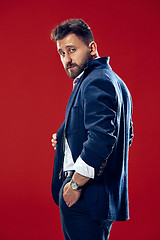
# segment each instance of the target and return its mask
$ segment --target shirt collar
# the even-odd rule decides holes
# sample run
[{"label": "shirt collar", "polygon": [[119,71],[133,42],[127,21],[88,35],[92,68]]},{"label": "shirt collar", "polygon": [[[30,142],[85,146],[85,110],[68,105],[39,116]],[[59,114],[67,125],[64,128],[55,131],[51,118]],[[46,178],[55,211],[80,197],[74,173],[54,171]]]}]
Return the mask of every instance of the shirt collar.
[{"label": "shirt collar", "polygon": [[76,79],[80,79],[81,75],[82,76],[84,72],[83,70],[74,80],[73,83]]},{"label": "shirt collar", "polygon": [[74,88],[83,74],[85,72],[83,71],[74,79],[73,84],[73,90]]}]

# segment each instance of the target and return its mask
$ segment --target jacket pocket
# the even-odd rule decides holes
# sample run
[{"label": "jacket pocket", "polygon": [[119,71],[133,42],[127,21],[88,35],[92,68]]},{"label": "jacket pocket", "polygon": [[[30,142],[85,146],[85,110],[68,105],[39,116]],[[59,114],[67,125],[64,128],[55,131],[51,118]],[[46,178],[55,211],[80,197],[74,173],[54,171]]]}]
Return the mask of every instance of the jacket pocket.
[{"label": "jacket pocket", "polygon": [[93,182],[95,183],[90,184],[85,188],[84,189],[83,194],[86,204],[87,205],[91,205],[96,203],[98,199],[98,187],[97,182]]}]

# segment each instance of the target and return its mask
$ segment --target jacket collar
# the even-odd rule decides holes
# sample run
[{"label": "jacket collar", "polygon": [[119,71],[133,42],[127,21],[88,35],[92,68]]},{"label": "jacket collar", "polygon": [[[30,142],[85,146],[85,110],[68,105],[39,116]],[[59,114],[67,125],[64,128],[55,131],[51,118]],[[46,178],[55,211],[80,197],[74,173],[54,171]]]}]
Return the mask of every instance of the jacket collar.
[{"label": "jacket collar", "polygon": [[86,68],[87,69],[93,68],[104,67],[104,65],[108,65],[106,66],[110,67],[109,64],[110,57],[101,57],[103,58],[98,58],[94,60],[89,61]]}]

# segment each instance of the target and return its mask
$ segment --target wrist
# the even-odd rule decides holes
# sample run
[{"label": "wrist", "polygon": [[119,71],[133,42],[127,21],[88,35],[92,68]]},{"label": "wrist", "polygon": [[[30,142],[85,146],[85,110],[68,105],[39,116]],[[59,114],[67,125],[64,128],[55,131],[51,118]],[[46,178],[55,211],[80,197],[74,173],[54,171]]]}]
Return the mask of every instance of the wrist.
[{"label": "wrist", "polygon": [[70,184],[71,188],[76,191],[81,191],[83,187],[83,186],[78,185],[78,183],[77,183],[71,179]]},{"label": "wrist", "polygon": [[72,177],[72,181],[76,182],[78,185],[79,186],[84,186],[86,183],[86,181],[87,183],[90,178],[84,176],[79,174],[80,173],[75,172]]}]

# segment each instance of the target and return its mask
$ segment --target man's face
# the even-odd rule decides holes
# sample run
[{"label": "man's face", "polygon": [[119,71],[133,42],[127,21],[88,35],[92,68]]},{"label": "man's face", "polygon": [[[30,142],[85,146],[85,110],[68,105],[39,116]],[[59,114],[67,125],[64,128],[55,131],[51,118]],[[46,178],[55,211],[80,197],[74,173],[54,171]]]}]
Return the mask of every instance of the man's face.
[{"label": "man's face", "polygon": [[90,54],[90,49],[79,37],[74,34],[69,34],[61,40],[58,40],[57,43],[57,49],[60,55],[61,60],[66,72],[69,77],[73,79],[77,77],[83,70],[86,66],[88,61],[92,59],[91,55]]}]

